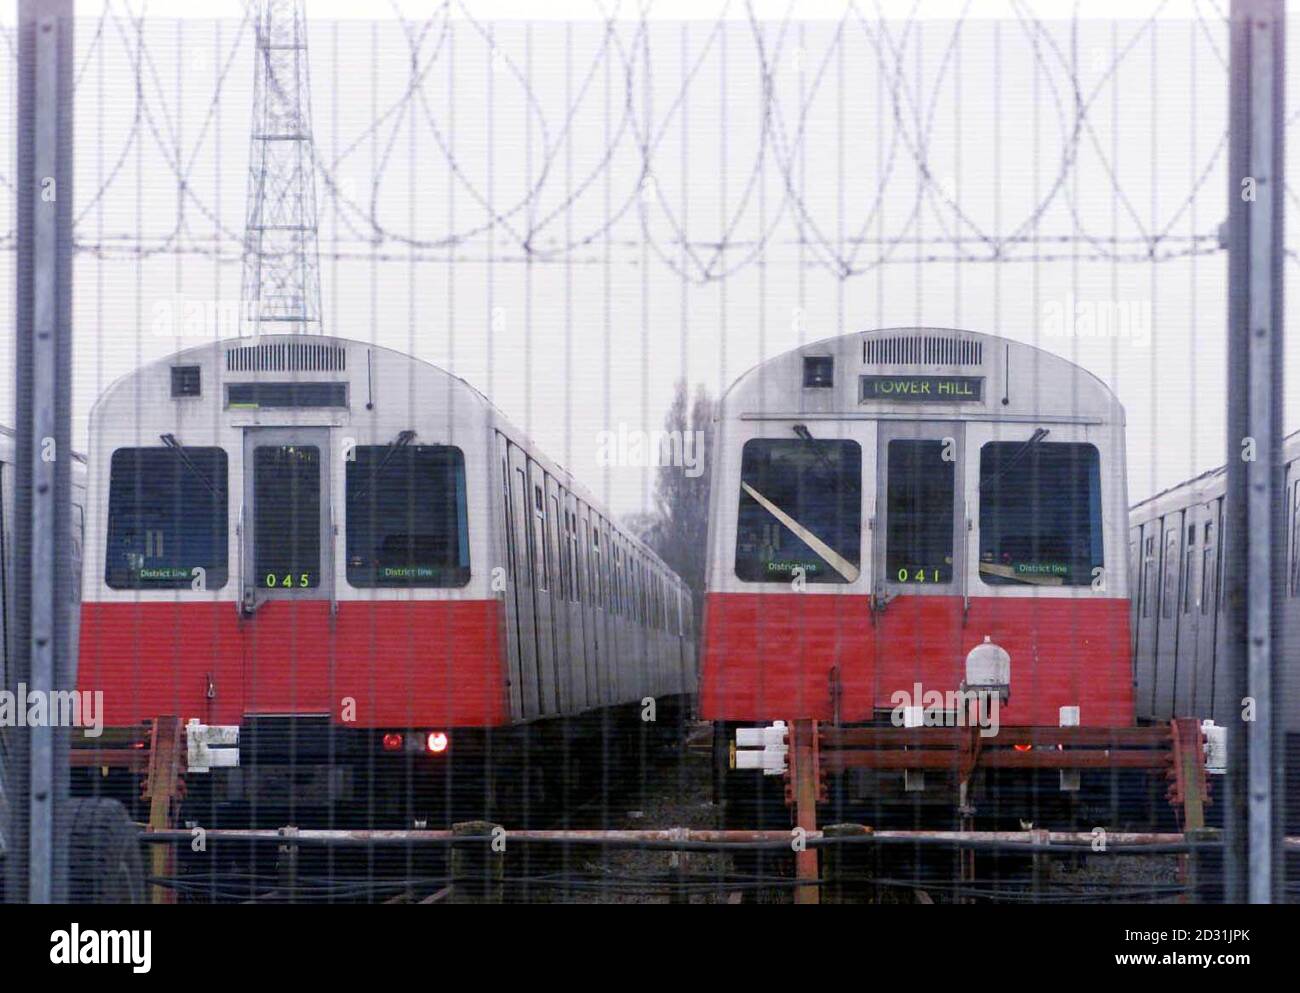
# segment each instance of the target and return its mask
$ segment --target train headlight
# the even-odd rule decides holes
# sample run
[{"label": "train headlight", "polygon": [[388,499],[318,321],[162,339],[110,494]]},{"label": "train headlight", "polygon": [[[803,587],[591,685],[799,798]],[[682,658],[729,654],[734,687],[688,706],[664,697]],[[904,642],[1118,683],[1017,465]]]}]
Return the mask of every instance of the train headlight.
[{"label": "train headlight", "polygon": [[425,742],[426,749],[429,753],[438,754],[445,752],[449,746],[449,737],[446,732],[438,731],[432,731],[427,734]]},{"label": "train headlight", "polygon": [[1009,699],[1011,675],[1011,661],[1009,653],[1000,646],[992,642],[990,636],[986,635],[982,644],[978,645],[967,654],[965,666],[965,680],[962,685],[963,690],[971,692],[996,694],[1003,703]]}]

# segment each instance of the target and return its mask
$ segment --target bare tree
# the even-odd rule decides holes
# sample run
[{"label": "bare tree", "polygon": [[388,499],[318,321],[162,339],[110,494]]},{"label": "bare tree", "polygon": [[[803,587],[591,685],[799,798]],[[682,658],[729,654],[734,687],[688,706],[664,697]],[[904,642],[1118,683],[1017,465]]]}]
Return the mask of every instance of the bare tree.
[{"label": "bare tree", "polygon": [[688,585],[692,593],[698,630],[702,612],[707,542],[708,512],[715,401],[703,385],[697,385],[692,398],[684,380],[677,382],[673,401],[664,419],[664,455],[672,451],[674,458],[661,458],[657,471],[653,512],[629,518],[629,524]]}]

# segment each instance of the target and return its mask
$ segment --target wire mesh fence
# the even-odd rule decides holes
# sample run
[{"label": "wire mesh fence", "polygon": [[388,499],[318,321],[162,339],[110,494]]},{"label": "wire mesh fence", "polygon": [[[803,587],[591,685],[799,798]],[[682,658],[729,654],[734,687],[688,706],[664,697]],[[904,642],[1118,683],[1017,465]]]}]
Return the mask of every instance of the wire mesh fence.
[{"label": "wire mesh fence", "polygon": [[[78,4],[73,49],[72,557],[81,576],[72,765],[71,882],[102,901],[483,901],[1177,902],[1222,895],[1225,729],[1256,719],[1228,677],[1231,521],[1222,471],[1228,444],[1229,204],[1259,192],[1231,170],[1231,34],[1227,3],[1130,3],[1107,10],[1036,3],[721,4],[717,9],[574,3],[543,11],[454,2],[369,9],[263,0],[197,12],[114,0]],[[1300,836],[1296,623],[1300,601],[1300,448],[1294,435],[1271,458],[1276,464],[1278,683],[1264,706],[1286,758],[1281,835]],[[120,873],[97,860],[110,797],[147,831]],[[0,165],[0,252],[21,249],[18,163]],[[24,733],[18,667],[8,665],[0,743]],[[22,42],[14,16],[0,23],[0,73],[16,92]],[[6,103],[0,125],[13,147],[35,140]],[[15,455],[0,468],[9,545]]]}]

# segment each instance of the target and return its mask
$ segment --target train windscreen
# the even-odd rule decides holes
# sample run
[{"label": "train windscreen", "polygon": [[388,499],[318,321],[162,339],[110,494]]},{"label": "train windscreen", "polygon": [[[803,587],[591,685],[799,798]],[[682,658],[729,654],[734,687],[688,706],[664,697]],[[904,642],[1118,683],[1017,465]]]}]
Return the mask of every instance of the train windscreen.
[{"label": "train windscreen", "polygon": [[458,447],[406,445],[402,446],[358,446],[346,470],[347,508],[346,537],[348,582],[355,587],[456,587],[466,585],[470,577],[466,505],[464,455]]},{"label": "train windscreen", "polygon": [[945,457],[945,441],[897,439],[888,442],[885,566],[886,577],[891,582],[914,584],[951,583],[953,575],[954,536],[955,460]]},{"label": "train windscreen", "polygon": [[1092,585],[1103,565],[1100,464],[1098,449],[1089,443],[1062,443],[989,442],[980,449],[980,578],[987,584]]},{"label": "train windscreen", "polygon": [[221,589],[228,579],[227,455],[218,447],[148,447],[116,449],[111,457],[105,583],[112,589]]},{"label": "train windscreen", "polygon": [[861,447],[855,440],[807,439],[752,439],[743,448],[735,568],[738,579],[753,582],[787,582],[801,574],[810,583],[852,583],[859,574],[861,514]]}]

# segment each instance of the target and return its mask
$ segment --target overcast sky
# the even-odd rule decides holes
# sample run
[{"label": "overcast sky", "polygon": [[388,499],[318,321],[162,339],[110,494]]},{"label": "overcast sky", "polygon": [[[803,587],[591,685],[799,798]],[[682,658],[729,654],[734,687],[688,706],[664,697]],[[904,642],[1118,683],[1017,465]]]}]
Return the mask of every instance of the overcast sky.
[{"label": "overcast sky", "polygon": [[[1226,3],[1088,3],[1086,20],[1060,20],[1065,3],[942,3],[863,5],[846,16],[840,3],[782,4],[654,4],[644,21],[632,3],[607,28],[608,3],[365,4],[308,2],[325,331],[408,350],[470,379],[620,514],[644,507],[651,471],[597,466],[599,431],[658,427],[678,377],[720,390],[759,359],[826,335],[888,325],[952,325],[1035,343],[1076,360],[1114,387],[1129,412],[1130,496],[1135,501],[1223,460],[1225,261],[1212,236],[1226,213]],[[76,438],[97,392],[139,363],[201,340],[158,333],[158,315],[194,302],[238,301],[252,92],[251,34],[239,4],[159,4],[82,4],[78,32],[77,131]],[[5,100],[0,125],[9,153],[0,160],[0,246],[12,267],[14,108]],[[0,283],[2,400],[12,410],[12,277]],[[0,38],[0,92],[13,93],[12,34]],[[1287,379],[1300,377],[1300,336],[1289,334]],[[1285,424],[1300,428],[1300,403],[1291,400]]]}]

